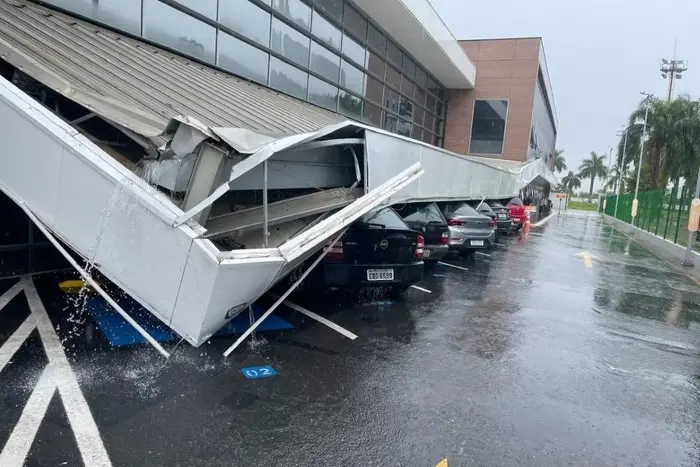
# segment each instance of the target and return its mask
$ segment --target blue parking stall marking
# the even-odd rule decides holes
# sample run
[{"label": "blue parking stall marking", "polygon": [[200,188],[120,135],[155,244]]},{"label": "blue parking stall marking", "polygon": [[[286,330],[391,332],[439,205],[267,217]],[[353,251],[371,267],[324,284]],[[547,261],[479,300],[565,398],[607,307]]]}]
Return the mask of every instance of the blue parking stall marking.
[{"label": "blue parking stall marking", "polygon": [[245,367],[240,370],[243,375],[248,379],[258,379],[271,377],[277,375],[277,372],[269,365],[265,366]]}]

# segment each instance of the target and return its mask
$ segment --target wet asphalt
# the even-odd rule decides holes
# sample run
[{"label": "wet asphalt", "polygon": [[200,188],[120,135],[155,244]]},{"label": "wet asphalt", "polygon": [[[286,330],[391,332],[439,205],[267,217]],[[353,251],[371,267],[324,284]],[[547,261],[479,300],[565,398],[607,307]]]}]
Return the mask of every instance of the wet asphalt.
[{"label": "wet asphalt", "polygon": [[[553,217],[545,227],[502,240],[502,246],[472,260],[448,260],[468,271],[441,266],[419,284],[433,293],[410,290],[403,300],[391,302],[382,297],[365,297],[360,303],[344,297],[297,297],[296,301],[359,335],[354,342],[287,309],[282,315],[297,326],[294,331],[258,336],[226,359],[221,356],[234,338],[217,338],[197,349],[181,344],[168,362],[150,347],[111,349],[98,334],[89,339],[50,276],[35,281],[59,335],[114,466],[385,466],[434,466],[445,457],[451,466],[621,466],[697,466],[700,459],[700,286],[605,224],[595,214],[575,213]],[[35,330],[0,376],[0,447],[7,441],[47,360]],[[30,450],[26,466],[84,465],[60,397],[55,394]],[[25,300],[17,296],[0,314],[0,346],[28,314]],[[240,369],[270,364],[278,374],[268,379],[245,380]],[[590,268],[579,253],[591,253]],[[0,294],[11,284],[0,284]]]}]

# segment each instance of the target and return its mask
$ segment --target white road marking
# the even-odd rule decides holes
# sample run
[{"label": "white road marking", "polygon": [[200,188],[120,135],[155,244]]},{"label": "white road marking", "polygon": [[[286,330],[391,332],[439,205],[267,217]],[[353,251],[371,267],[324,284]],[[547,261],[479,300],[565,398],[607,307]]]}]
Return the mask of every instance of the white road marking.
[{"label": "white road marking", "polygon": [[554,215],[554,213],[551,214],[538,222],[530,225],[532,226],[530,227],[537,227],[542,226],[550,220]]},{"label": "white road marking", "polygon": [[507,245],[500,243],[494,243],[494,245],[501,246],[501,247],[505,247]]},{"label": "white road marking", "polygon": [[477,255],[481,255],[482,256],[489,257],[492,255],[484,253],[480,252],[479,253],[478,251],[474,253]]},{"label": "white road marking", "polygon": [[325,325],[341,334],[346,337],[354,341],[358,336],[344,328],[329,320],[307,309],[287,300],[284,300],[283,304]]},{"label": "white road marking", "polygon": [[20,281],[15,284],[3,294],[0,298],[0,311],[23,289],[23,285],[21,281]]},{"label": "white road marking", "polygon": [[23,278],[25,294],[50,363],[54,368],[57,385],[84,464],[88,466],[100,466],[111,467],[111,462],[105,448],[96,424],[73,371],[65,354],[62,346],[31,278]]},{"label": "white road marking", "polygon": [[0,454],[0,464],[4,467],[22,467],[29,453],[32,444],[45,415],[56,388],[56,384],[53,378],[53,368],[50,363],[44,370],[20,416],[19,420],[13,429],[8,440]]},{"label": "white road marking", "polygon": [[0,348],[0,372],[2,372],[3,368],[8,364],[14,355],[35,328],[35,323],[34,318],[30,315],[25,320],[3,344]]},{"label": "white road marking", "polygon": [[411,285],[410,287],[417,290],[421,291],[428,294],[433,293],[429,290],[416,285]]},{"label": "white road marking", "polygon": [[438,264],[450,267],[461,270],[466,271],[469,269],[459,266],[448,263],[442,262],[438,262]]}]

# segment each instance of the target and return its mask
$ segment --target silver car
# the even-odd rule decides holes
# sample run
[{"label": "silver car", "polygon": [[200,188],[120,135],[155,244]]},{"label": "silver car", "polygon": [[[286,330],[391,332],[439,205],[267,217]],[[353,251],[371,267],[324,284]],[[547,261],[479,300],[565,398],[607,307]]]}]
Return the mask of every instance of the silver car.
[{"label": "silver car", "polygon": [[467,203],[448,203],[442,205],[441,208],[448,223],[450,233],[449,246],[451,250],[457,251],[461,254],[470,255],[476,250],[488,248],[492,246],[495,241],[496,222],[491,218],[479,213]]}]

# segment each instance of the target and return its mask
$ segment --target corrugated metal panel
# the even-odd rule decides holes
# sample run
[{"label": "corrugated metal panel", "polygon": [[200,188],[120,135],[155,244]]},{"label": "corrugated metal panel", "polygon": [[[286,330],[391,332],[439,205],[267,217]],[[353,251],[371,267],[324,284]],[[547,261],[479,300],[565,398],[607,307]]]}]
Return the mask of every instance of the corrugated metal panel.
[{"label": "corrugated metal panel", "polygon": [[29,75],[68,98],[142,135],[153,136],[160,133],[170,119],[178,115],[194,116],[210,127],[239,127],[275,134],[290,134],[306,132],[345,120],[342,116],[256,84],[251,83],[139,41],[33,3],[21,0],[0,0],[0,56]]}]

